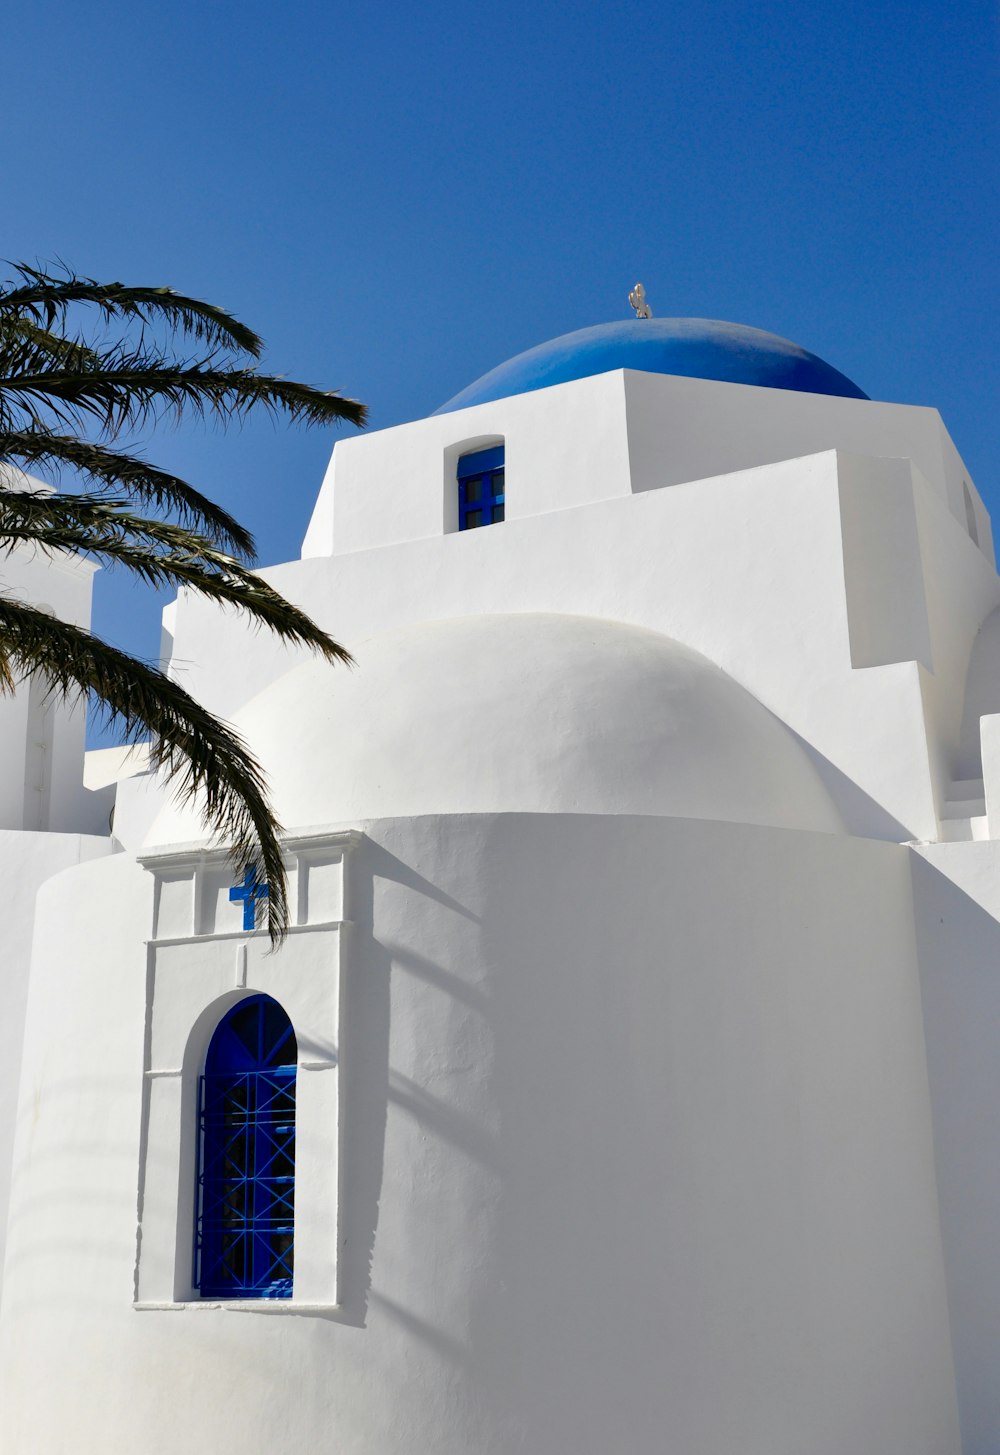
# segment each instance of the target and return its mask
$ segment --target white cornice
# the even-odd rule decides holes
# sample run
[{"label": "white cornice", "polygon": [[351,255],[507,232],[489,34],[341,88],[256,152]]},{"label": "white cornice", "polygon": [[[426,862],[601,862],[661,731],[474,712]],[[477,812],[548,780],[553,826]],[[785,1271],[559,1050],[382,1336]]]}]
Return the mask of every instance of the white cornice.
[{"label": "white cornice", "polygon": [[[145,868],[156,871],[180,867],[220,865],[231,860],[232,851],[223,846],[207,846],[198,840],[186,843],[169,845],[146,851],[136,856],[137,862]],[[329,826],[282,836],[282,849],[291,855],[308,855],[310,851],[339,846],[344,849],[358,847],[365,835],[359,830],[336,828]]]}]

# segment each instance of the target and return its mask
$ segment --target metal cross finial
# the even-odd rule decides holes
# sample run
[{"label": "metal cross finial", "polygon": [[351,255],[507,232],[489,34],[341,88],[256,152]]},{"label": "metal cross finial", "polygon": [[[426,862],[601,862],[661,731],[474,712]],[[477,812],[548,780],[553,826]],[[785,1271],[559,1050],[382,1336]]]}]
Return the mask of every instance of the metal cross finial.
[{"label": "metal cross finial", "polygon": [[243,929],[251,931],[256,928],[256,911],[258,902],[269,897],[269,888],[266,883],[257,879],[257,868],[255,864],[247,867],[242,885],[229,888],[229,899],[233,902],[243,901]]},{"label": "metal cross finial", "polygon": [[646,319],[652,318],[652,311],[646,300],[645,289],[641,282],[637,282],[634,288],[629,294],[629,302],[635,313],[637,318]]}]

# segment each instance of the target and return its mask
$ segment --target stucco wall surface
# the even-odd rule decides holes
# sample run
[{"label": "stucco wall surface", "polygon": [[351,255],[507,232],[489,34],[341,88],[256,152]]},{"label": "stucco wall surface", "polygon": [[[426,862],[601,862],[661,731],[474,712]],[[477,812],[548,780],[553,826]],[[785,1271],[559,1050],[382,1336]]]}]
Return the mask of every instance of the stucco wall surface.
[{"label": "stucco wall surface", "polygon": [[1000,1069],[1000,843],[996,841],[918,846],[913,853],[913,874],[930,1084],[933,1098],[936,1151],[964,1455],[994,1455],[1000,1447],[1000,1396],[996,1352],[1000,1335]]},{"label": "stucco wall surface", "polygon": [[[936,837],[941,761],[957,754],[958,721],[925,701],[923,673],[941,671],[944,682],[961,679],[979,622],[998,600],[994,570],[925,483],[898,462],[847,457],[833,452],[516,520],[480,530],[411,541],[327,560],[306,560],[270,570],[266,576],[351,648],[378,634],[424,620],[503,613],[560,612],[647,627],[701,652],[759,699],[809,745],[851,831],[900,840]],[[229,715],[288,667],[289,654],[203,604],[182,596],[176,618],[176,651],[184,666],[181,679],[215,709]],[[946,569],[968,580],[948,607]],[[925,520],[948,543],[924,550]],[[927,743],[939,717],[944,742]],[[508,470],[508,499],[517,491],[516,477]],[[917,510],[913,493],[933,497]],[[830,402],[868,409],[863,401]]]},{"label": "stucco wall surface", "polygon": [[[522,613],[416,624],[372,639],[356,649],[356,670],[347,671],[316,660],[293,669],[239,711],[234,723],[266,770],[277,814],[288,830],[336,820],[439,813],[576,812],[709,818],[843,833],[844,824],[816,765],[794,733],[709,660],[656,632],[586,617]],[[169,804],[156,820],[148,844],[168,845],[196,841],[201,835],[198,803]],[[295,723],[294,750],[289,752],[289,724]]]},{"label": "stucco wall surface", "polygon": [[8,1448],[38,1455],[164,1455],[177,1449],[455,1455],[672,1450],[701,1455],[956,1455],[959,1449],[935,1187],[908,855],[899,846],[742,825],[579,815],[461,816],[370,822],[354,863],[352,947],[342,963],[340,1307],[324,1316],[190,1307],[168,1312],[132,1310],[151,879],[122,856],[74,871],[45,892],[35,957],[16,1150],[17,1177],[0,1342]]},{"label": "stucco wall surface", "polygon": [[337,443],[303,546],[304,556],[339,555],[439,534],[458,525],[449,506],[458,454],[490,442],[504,440],[507,452],[508,520],[725,474],[837,448],[872,457],[912,459],[964,529],[963,481],[970,484],[985,554],[993,559],[985,509],[935,409],[624,370],[618,370],[348,439]]},{"label": "stucco wall surface", "polygon": [[2,1284],[11,1162],[15,1125],[36,896],[41,884],[65,868],[109,853],[110,840],[82,835],[0,830],[0,877],[4,885],[4,935],[2,965],[0,969],[0,1288]]},{"label": "stucco wall surface", "polygon": [[920,475],[914,472],[913,495],[930,635],[932,677],[925,678],[925,698],[928,708],[928,733],[932,756],[932,772],[961,779],[978,777],[982,770],[977,731],[971,744],[963,730],[963,707],[967,696],[976,697],[976,671],[972,658],[983,627],[1000,603],[1000,582],[993,567],[949,515]]},{"label": "stucco wall surface", "polygon": [[[82,704],[47,699],[26,682],[14,694],[0,696],[0,829],[50,830],[62,833],[100,834],[107,821],[81,782],[86,716]],[[96,567],[90,562],[65,552],[50,556],[23,545],[5,554],[0,575],[0,586],[5,591],[81,627],[90,628],[92,581]],[[46,781],[41,803],[33,804],[31,790],[41,768]],[[41,763],[36,760],[39,750],[45,755]],[[39,715],[44,704],[44,725]]]}]

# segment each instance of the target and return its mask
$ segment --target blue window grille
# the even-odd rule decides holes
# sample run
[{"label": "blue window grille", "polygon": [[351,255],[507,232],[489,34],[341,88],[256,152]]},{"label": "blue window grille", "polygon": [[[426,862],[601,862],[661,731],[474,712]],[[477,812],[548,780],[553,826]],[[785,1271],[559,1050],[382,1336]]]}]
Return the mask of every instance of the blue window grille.
[{"label": "blue window grille", "polygon": [[199,1094],[200,1159],[196,1235],[195,1284],[203,1298],[291,1298],[293,1281],[295,1121],[297,1043],[292,1026],[282,1007],[267,995],[255,995],[240,1002],[219,1021],[209,1046]]},{"label": "blue window grille", "polygon": [[503,521],[505,512],[505,494],[504,445],[464,455],[458,461],[458,485],[459,529],[465,530]]}]

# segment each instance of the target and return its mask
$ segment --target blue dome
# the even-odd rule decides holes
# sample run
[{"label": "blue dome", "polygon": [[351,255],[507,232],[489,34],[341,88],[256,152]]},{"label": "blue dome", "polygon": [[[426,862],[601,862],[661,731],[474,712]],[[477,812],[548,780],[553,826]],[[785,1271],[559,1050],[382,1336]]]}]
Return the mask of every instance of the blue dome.
[{"label": "blue dome", "polygon": [[713,320],[685,318],[628,319],[585,328],[547,342],[518,355],[485,374],[434,412],[440,414],[618,369],[628,369],[867,400],[868,396],[850,380],[817,356],[774,334],[743,325]]}]

